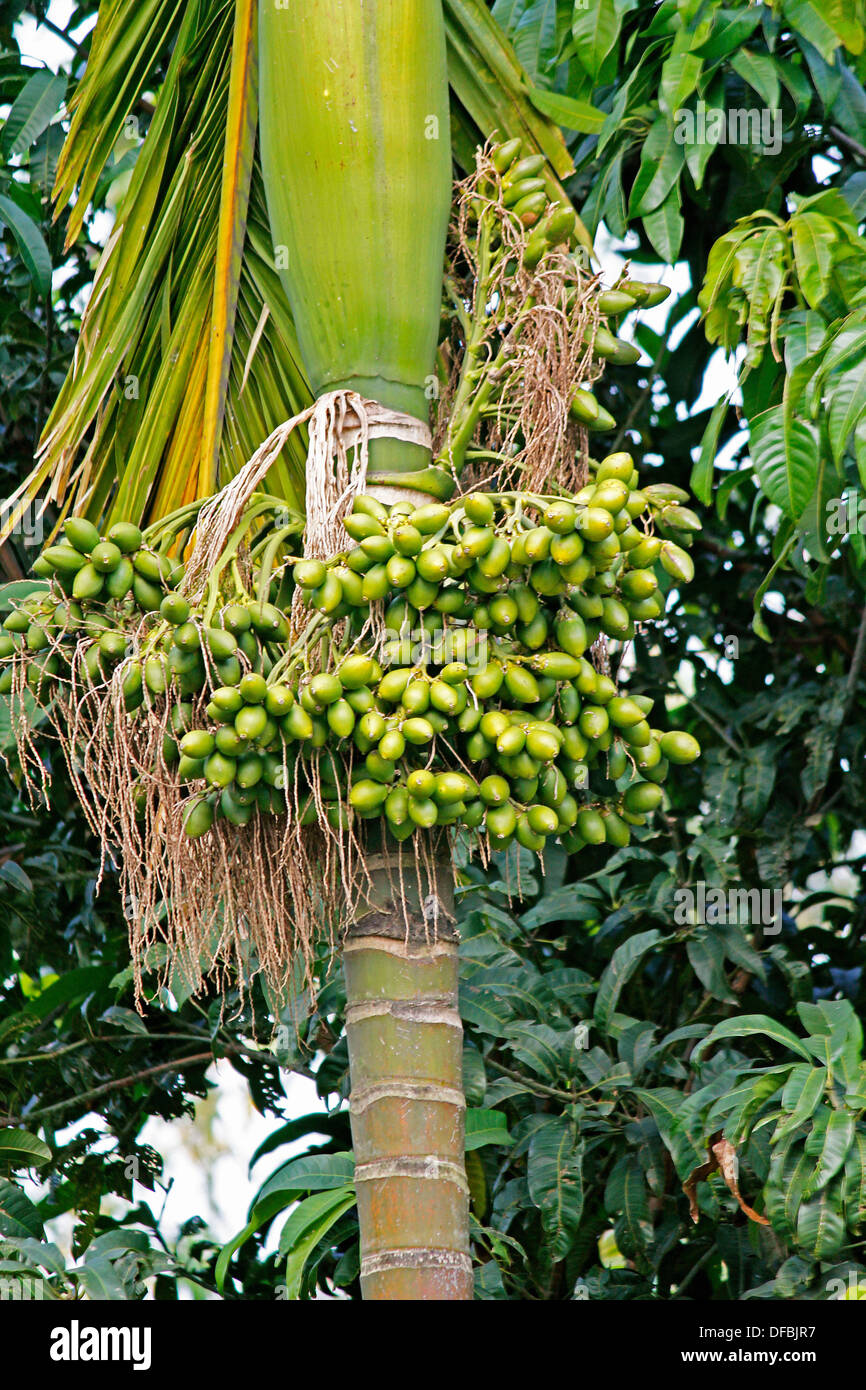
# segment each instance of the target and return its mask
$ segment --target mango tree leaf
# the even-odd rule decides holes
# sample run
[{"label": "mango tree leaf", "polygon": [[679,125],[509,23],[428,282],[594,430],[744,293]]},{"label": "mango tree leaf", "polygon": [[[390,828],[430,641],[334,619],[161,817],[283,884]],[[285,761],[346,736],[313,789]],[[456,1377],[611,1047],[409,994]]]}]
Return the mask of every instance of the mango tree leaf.
[{"label": "mango tree leaf", "polygon": [[750,1078],[716,1101],[707,1114],[706,1129],[711,1133],[724,1122],[725,1137],[737,1146],[748,1137],[752,1121],[768,1100],[778,1092],[783,1082],[776,1068]]},{"label": "mango tree leaf", "polygon": [[860,1225],[866,1217],[866,1135],[861,1128],[855,1132],[854,1139],[846,1161],[845,1169],[844,1190],[845,1207],[849,1224],[855,1227]]},{"label": "mango tree leaf", "polygon": [[[753,629],[763,640],[770,642],[773,638],[760,612],[764,597],[770,588],[776,574],[785,564],[798,539],[798,534],[793,522],[786,518],[780,526],[776,539],[778,553],[771,568],[753,594]],[[759,868],[761,863],[761,849],[758,853]]]},{"label": "mango tree leaf", "polygon": [[462,1018],[493,1037],[505,1036],[510,1021],[514,1014],[513,1006],[508,1000],[498,997],[493,991],[487,991],[471,980],[460,980],[460,1012]]},{"label": "mango tree leaf", "polygon": [[129,1296],[117,1271],[112,1260],[106,1254],[99,1254],[92,1258],[85,1256],[85,1260],[75,1271],[79,1282],[86,1292],[88,1297],[96,1301],[126,1301]]},{"label": "mango tree leaf", "polygon": [[780,57],[777,52],[774,56],[775,66],[782,83],[787,90],[796,108],[796,115],[801,118],[808,111],[814,96],[812,87],[803,69],[787,59]]},{"label": "mango tree leaf", "polygon": [[692,1055],[692,1060],[696,1063],[709,1046],[727,1038],[763,1035],[795,1052],[807,1061],[811,1060],[809,1052],[801,1040],[782,1024],[767,1015],[742,1015],[719,1022],[696,1047]]},{"label": "mango tree leaf", "polygon": [[[851,1043],[857,1053],[862,1049],[863,1033],[862,1023],[849,1000],[820,999],[814,1002],[801,1000],[797,1005],[798,1017],[811,1034],[830,1038],[833,1044],[832,1055],[834,1059]],[[830,717],[830,723],[837,723],[840,713],[838,707]]]},{"label": "mango tree leaf", "polygon": [[255,1207],[270,1197],[286,1191],[319,1191],[335,1189],[351,1183],[354,1177],[354,1154],[345,1151],[331,1154],[306,1154],[290,1160],[273,1174],[261,1187],[255,1201]]},{"label": "mango tree leaf", "polygon": [[[14,891],[29,895],[33,893],[33,884],[28,876],[15,861],[10,860],[0,865],[0,883],[8,883]],[[0,1142],[2,1142],[2,1131],[0,1131]]]},{"label": "mango tree leaf", "polygon": [[686,948],[689,961],[695,973],[709,994],[718,999],[730,1003],[737,1003],[737,996],[733,994],[728,984],[724,970],[725,951],[721,940],[710,927],[698,929],[687,941]]},{"label": "mango tree leaf", "polygon": [[787,1238],[793,1236],[802,1196],[802,1186],[812,1162],[803,1151],[801,1143],[794,1141],[793,1136],[788,1136],[779,1146],[771,1161],[768,1178],[764,1191],[766,1215],[774,1229]]},{"label": "mango tree leaf", "polygon": [[313,1112],[288,1122],[267,1136],[251,1157],[248,1167],[250,1172],[260,1159],[283,1145],[312,1134],[318,1134],[325,1138],[336,1138],[344,1132],[345,1114],[337,1113],[328,1115],[323,1112]]},{"label": "mango tree leaf", "polygon": [[818,436],[814,426],[794,418],[786,431],[782,406],[776,405],[762,412],[750,425],[750,452],[754,466],[765,495],[793,521],[797,521],[806,509],[816,484],[819,458]]},{"label": "mango tree leaf", "polygon": [[709,63],[726,57],[741,47],[761,21],[761,11],[750,7],[744,11],[735,11],[728,9],[719,11],[710,37],[697,47],[697,52]]},{"label": "mango tree leaf", "polygon": [[668,264],[674,264],[678,259],[684,231],[684,220],[680,211],[680,191],[678,186],[674,186],[662,204],[651,212],[643,215],[643,223],[647,236],[660,258]]},{"label": "mango tree leaf", "polygon": [[690,480],[690,487],[696,498],[705,505],[709,505],[712,498],[714,466],[721,430],[729,410],[731,394],[720,397],[713,408],[701,442],[699,456],[692,469]]},{"label": "mango tree leaf", "polygon": [[0,222],[8,227],[14,237],[19,253],[37,293],[43,297],[50,293],[52,272],[50,253],[40,229],[30,216],[21,209],[10,197],[0,194]]},{"label": "mango tree leaf", "polygon": [[783,293],[788,271],[787,260],[787,240],[781,229],[775,225],[759,229],[758,234],[742,242],[734,255],[733,283],[744,292],[748,300],[747,335],[748,350],[747,360],[751,366],[757,365],[765,345],[770,337],[772,312],[777,301]]},{"label": "mango tree leaf", "polygon": [[588,102],[569,97],[535,87],[530,87],[527,94],[533,105],[543,114],[547,116],[566,129],[588,134],[599,133],[606,115]]},{"label": "mango tree leaf", "polygon": [[354,1206],[357,1201],[354,1186],[347,1185],[330,1191],[317,1193],[299,1204],[288,1218],[281,1232],[279,1243],[280,1254],[288,1256],[285,1280],[288,1299],[295,1300],[299,1299],[305,1265],[316,1245],[348,1210]]},{"label": "mango tree leaf", "polygon": [[214,1268],[214,1281],[219,1292],[222,1293],[230,1262],[235,1252],[257,1231],[299,1198],[300,1192],[289,1190],[279,1190],[262,1199],[261,1194],[254,1201],[252,1211],[247,1225],[222,1247]]},{"label": "mango tree leaf", "polygon": [[833,225],[828,219],[815,212],[808,212],[791,219],[791,232],[796,270],[800,286],[807,301],[812,308],[817,308],[829,291],[833,261],[833,252],[838,240]]},{"label": "mango tree leaf", "polygon": [[840,187],[839,191],[849,204],[854,218],[858,224],[866,218],[866,171],[860,171],[850,176]]},{"label": "mango tree leaf", "polygon": [[834,518],[833,505],[839,493],[838,475],[832,466],[826,449],[821,449],[815,491],[799,522],[798,531],[809,554],[824,564],[829,563],[838,542],[833,530]]},{"label": "mango tree leaf", "polygon": [[775,784],[778,768],[778,745],[773,739],[749,750],[743,769],[741,797],[741,805],[744,812],[754,821],[759,821],[766,811]]},{"label": "mango tree leaf", "polygon": [[655,120],[643,145],[640,167],[631,190],[629,201],[629,217],[642,217],[658,208],[664,203],[677,181],[683,165],[684,159],[682,146],[675,141],[673,127],[664,116],[659,116]]},{"label": "mango tree leaf", "polygon": [[747,48],[741,48],[731,57],[731,66],[737,74],[760,95],[766,106],[772,110],[778,109],[780,89],[779,79],[773,59],[769,56],[754,52]]},{"label": "mango tree leaf", "polygon": [[825,6],[822,2],[819,7],[811,0],[783,0],[782,7],[783,13],[794,31],[817,49],[820,55],[827,64],[832,64],[835,52],[840,45],[840,39],[823,14]]},{"label": "mango tree leaf", "polygon": [[634,935],[617,947],[601,978],[594,1009],[594,1021],[603,1031],[607,1029],[611,1017],[616,1008],[621,992],[647,953],[653,950],[663,939],[662,935],[656,928],[652,930]]},{"label": "mango tree leaf", "polygon": [[3,1127],[0,1131],[0,1165],[7,1165],[13,1167],[21,1167],[40,1166],[51,1161],[52,1157],[51,1149],[39,1138],[23,1130]]},{"label": "mango tree leaf", "polygon": [[36,1266],[65,1278],[66,1272],[66,1263],[62,1253],[56,1244],[27,1237],[0,1239],[0,1248],[5,1253],[15,1249],[29,1260],[31,1266]]},{"label": "mango tree leaf", "polygon": [[839,1210],[838,1197],[826,1190],[818,1198],[799,1207],[796,1226],[797,1243],[811,1252],[816,1259],[824,1259],[836,1253],[846,1240],[845,1222]]},{"label": "mango tree leaf", "polygon": [[617,42],[621,21],[619,7],[614,0],[597,0],[593,7],[575,7],[571,24],[574,52],[581,66],[595,84],[607,56]]},{"label": "mango tree leaf", "polygon": [[632,1093],[648,1108],[654,1119],[663,1142],[670,1153],[680,1177],[685,1178],[705,1161],[706,1155],[691,1136],[682,1122],[681,1109],[684,1097],[682,1093],[672,1087],[659,1087],[652,1089],[635,1089]]},{"label": "mango tree leaf", "polygon": [[14,101],[0,133],[0,155],[5,161],[28,150],[47,127],[57,113],[65,95],[67,82],[66,76],[44,69],[36,72],[29,78]]},{"label": "mango tree leaf", "polygon": [[4,1179],[0,1179],[0,1235],[18,1238],[30,1236],[40,1241],[44,1236],[43,1225],[37,1208],[18,1185]]},{"label": "mango tree leaf", "polygon": [[862,8],[850,5],[847,0],[822,0],[821,11],[824,18],[834,31],[842,43],[851,53],[859,55],[864,51],[864,32]]},{"label": "mango tree leaf", "polygon": [[507,1128],[507,1118],[502,1112],[491,1109],[478,1109],[468,1108],[466,1114],[466,1132],[465,1149],[467,1153],[488,1145],[508,1145],[515,1141]]},{"label": "mango tree leaf", "polygon": [[554,921],[593,921],[599,917],[599,896],[591,887],[584,890],[581,885],[570,884],[552,891],[544,893],[537,903],[520,917],[521,926],[530,931]]},{"label": "mango tree leaf", "polygon": [[702,70],[702,59],[693,53],[685,52],[677,52],[671,54],[662,65],[659,92],[659,106],[666,115],[675,120],[680,109],[696,89]]},{"label": "mango tree leaf", "polygon": [[835,1175],[844,1165],[854,1137],[854,1118],[850,1113],[840,1110],[834,1110],[830,1113],[821,1138],[821,1146],[814,1169],[804,1183],[803,1196],[808,1199],[825,1187]]},{"label": "mango tree leaf", "polygon": [[573,1126],[563,1118],[546,1117],[530,1141],[527,1162],[527,1181],[530,1198],[541,1211],[543,1225],[554,1257],[563,1258],[568,1252],[580,1221],[583,1209],[582,1150],[575,1142]]},{"label": "mango tree leaf", "polygon": [[606,1185],[604,1199],[606,1212],[610,1216],[620,1215],[618,1226],[619,1243],[626,1244],[622,1238],[625,1233],[633,1250],[643,1252],[652,1239],[653,1229],[649,1206],[646,1178],[639,1160],[634,1154],[626,1154],[616,1164]]},{"label": "mango tree leaf", "polygon": [[858,427],[862,428],[866,417],[866,362],[861,362],[830,382],[827,393],[829,405],[828,432],[833,457],[837,464],[841,463],[852,435]]},{"label": "mango tree leaf", "polygon": [[532,1071],[547,1081],[554,1082],[561,1073],[563,1048],[573,1041],[573,1029],[557,1031],[546,1025],[521,1022],[511,1025],[506,1032],[515,1059],[523,1063]]}]

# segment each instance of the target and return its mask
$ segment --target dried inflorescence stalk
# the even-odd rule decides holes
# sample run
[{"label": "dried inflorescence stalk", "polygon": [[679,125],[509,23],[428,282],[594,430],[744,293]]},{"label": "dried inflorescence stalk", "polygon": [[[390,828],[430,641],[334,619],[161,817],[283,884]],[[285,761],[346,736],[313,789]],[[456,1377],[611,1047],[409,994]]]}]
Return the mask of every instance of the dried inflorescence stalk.
[{"label": "dried inflorescence stalk", "polygon": [[[473,373],[473,394],[489,391],[490,404],[475,433],[480,447],[503,459],[496,468],[484,463],[464,469],[460,482],[464,492],[484,482],[544,493],[552,487],[577,492],[588,477],[586,433],[570,416],[569,407],[576,386],[592,384],[602,371],[592,349],[599,323],[598,278],[565,246],[550,246],[537,265],[527,266],[527,233],[519,218],[503,201],[503,179],[494,166],[489,147],[478,151],[475,172],[457,187],[457,217],[451,233],[455,249],[450,289],[453,298],[473,306],[471,329],[463,366],[464,374]],[[451,384],[440,410],[436,429],[443,459],[447,464],[451,439],[445,417],[461,389]]]}]

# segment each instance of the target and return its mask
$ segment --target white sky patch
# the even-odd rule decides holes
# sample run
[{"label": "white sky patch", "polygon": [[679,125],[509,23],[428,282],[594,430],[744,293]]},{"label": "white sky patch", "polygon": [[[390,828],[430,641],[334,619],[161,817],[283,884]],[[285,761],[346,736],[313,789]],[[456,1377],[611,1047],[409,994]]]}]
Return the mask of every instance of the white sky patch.
[{"label": "white sky patch", "polygon": [[[32,62],[34,66],[47,67],[55,71],[68,64],[76,51],[72,43],[68,43],[43,24],[39,24],[35,17],[27,15],[17,24],[14,30],[23,58]],[[75,9],[74,0],[52,0],[48,10],[48,17],[58,28],[65,29]],[[95,17],[90,17],[70,35],[75,42],[80,42],[95,24]]]}]

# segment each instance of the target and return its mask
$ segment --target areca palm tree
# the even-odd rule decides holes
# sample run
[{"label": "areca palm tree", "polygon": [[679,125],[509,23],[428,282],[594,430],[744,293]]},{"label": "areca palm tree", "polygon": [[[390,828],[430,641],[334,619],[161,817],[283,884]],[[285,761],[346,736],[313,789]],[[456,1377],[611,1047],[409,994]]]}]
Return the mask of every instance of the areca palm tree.
[{"label": "areca palm tree", "polygon": [[[288,0],[103,0],[85,75],[69,107],[70,125],[54,188],[58,207],[71,203],[69,238],[74,239],[105,167],[146,106],[152,113],[85,311],[76,357],[45,428],[36,465],[18,500],[48,497],[60,516],[151,522],[226,485],[274,428],[325,392],[343,386],[426,423],[442,299],[442,265],[453,174],[473,167],[475,147],[494,134],[545,155],[545,186],[561,203],[571,163],[559,129],[534,105],[526,76],[482,0]],[[353,1093],[352,1112],[362,1243],[362,1284],[367,1298],[465,1299],[471,1297],[455,934],[444,928],[431,943],[423,903],[397,914],[385,847],[370,863],[374,889],[364,915],[348,926],[344,948]],[[424,494],[430,447],[385,437],[372,445],[370,483]],[[299,512],[309,499],[304,428],[293,432],[268,476],[269,490]],[[436,892],[447,909],[451,867],[442,862]]]}]

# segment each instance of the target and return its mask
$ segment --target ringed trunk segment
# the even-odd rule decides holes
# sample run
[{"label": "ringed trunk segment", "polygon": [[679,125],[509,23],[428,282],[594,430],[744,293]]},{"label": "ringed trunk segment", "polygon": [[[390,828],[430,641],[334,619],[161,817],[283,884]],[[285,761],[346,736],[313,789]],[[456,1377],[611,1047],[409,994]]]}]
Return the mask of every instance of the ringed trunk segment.
[{"label": "ringed trunk segment", "polygon": [[[347,990],[347,1028],[352,1086],[350,1104],[361,1238],[361,1284],[365,1300],[464,1301],[473,1298],[473,1279],[468,1240],[469,1194],[464,1161],[465,1103],[462,1087],[462,1027],[458,1007],[458,934],[450,920],[453,898],[450,862],[437,860],[433,891],[422,905],[415,870],[400,883],[397,852],[371,857],[367,864],[373,883],[368,907],[346,932],[344,966]],[[438,899],[438,922],[433,922],[433,898]],[[394,892],[405,892],[405,908]]]},{"label": "ringed trunk segment", "polygon": [[[315,395],[346,388],[427,423],[429,414],[428,383],[433,372],[440,320],[442,271],[452,189],[449,95],[442,0],[293,0],[284,6],[260,5],[261,144],[263,169],[274,247],[297,329],[301,352]],[[377,439],[371,449],[371,470],[389,475],[425,470],[431,466],[431,451],[409,441]]]}]

